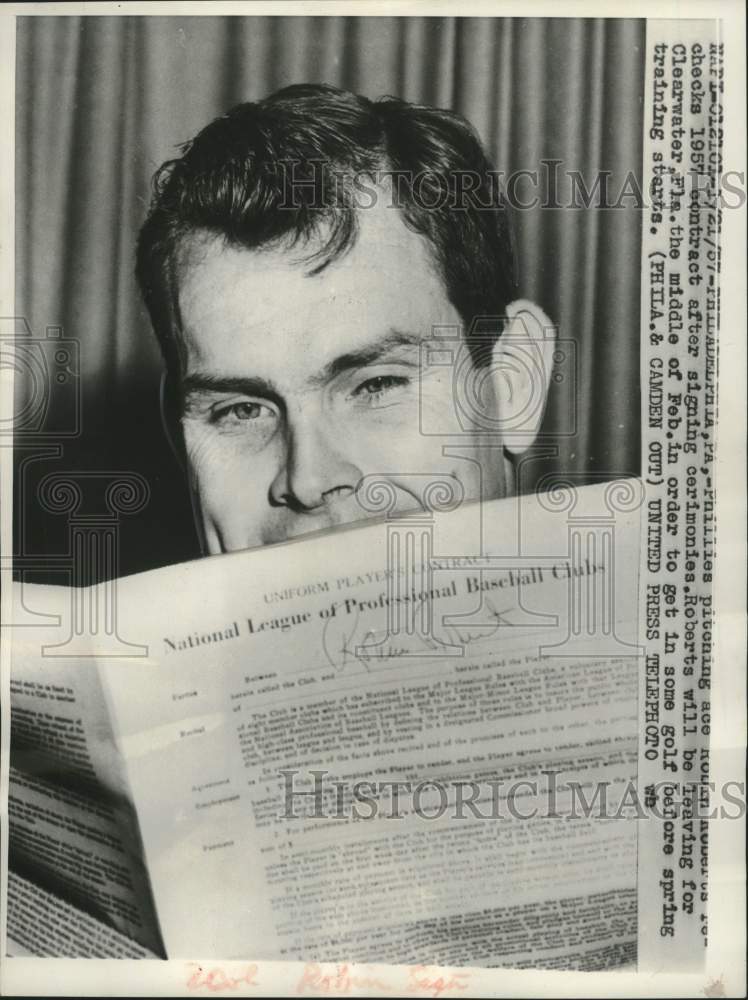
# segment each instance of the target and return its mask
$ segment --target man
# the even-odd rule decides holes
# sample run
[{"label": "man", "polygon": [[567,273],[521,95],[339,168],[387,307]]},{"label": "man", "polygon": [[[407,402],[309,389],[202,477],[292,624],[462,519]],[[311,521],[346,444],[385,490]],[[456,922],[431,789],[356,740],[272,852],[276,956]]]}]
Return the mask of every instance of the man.
[{"label": "man", "polygon": [[506,212],[492,168],[469,124],[453,113],[389,99],[376,102],[326,86],[291,86],[260,102],[240,105],[208,126],[157,174],[154,201],[139,238],[137,274],[167,364],[167,423],[185,459],[203,551],[210,554],[268,544],[370,515],[361,488],[373,475],[388,482],[396,511],[417,509],[426,503],[424,486],[433,476],[453,482],[459,500],[494,499],[515,489],[513,461],[533,441],[542,415],[553,349],[550,323],[540,308],[516,297],[513,254]]}]

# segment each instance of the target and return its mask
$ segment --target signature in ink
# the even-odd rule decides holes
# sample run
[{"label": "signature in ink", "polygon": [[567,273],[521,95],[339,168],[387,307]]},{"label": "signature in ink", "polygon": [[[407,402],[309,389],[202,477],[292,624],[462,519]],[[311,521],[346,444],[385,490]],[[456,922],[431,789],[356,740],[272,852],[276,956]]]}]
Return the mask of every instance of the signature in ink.
[{"label": "signature in ink", "polygon": [[369,629],[358,635],[360,614],[357,609],[351,615],[351,620],[344,625],[329,618],[325,623],[322,634],[322,643],[324,652],[329,664],[338,671],[342,671],[353,662],[360,663],[368,672],[373,661],[381,662],[410,655],[417,651],[425,651],[436,647],[427,637],[419,636],[407,637],[421,643],[420,647],[413,644],[404,645],[397,642],[397,638],[388,640],[388,632]]},{"label": "signature in ink", "polygon": [[490,599],[485,596],[484,603],[488,611],[488,618],[496,624],[478,622],[472,629],[454,624],[442,624],[449,645],[453,645],[462,647],[487,641],[495,636],[501,628],[513,627],[513,623],[508,620],[508,616],[514,609],[514,605],[498,610]]},{"label": "signature in ink", "polygon": [[[359,663],[368,671],[372,663],[432,652],[443,653],[451,647],[462,649],[469,645],[487,641],[495,636],[501,628],[512,627],[513,623],[506,617],[514,610],[514,606],[498,610],[487,597],[485,601],[491,623],[480,623],[470,628],[453,624],[442,624],[443,637],[421,632],[408,633],[405,645],[401,635],[392,636],[389,632],[369,629],[359,635],[360,613],[357,608],[344,624],[332,617],[326,620],[322,634],[322,647],[328,662],[336,671],[341,671],[354,662]],[[423,605],[422,601],[414,606],[414,618]]]},{"label": "signature in ink", "polygon": [[361,662],[356,653],[357,642],[355,636],[358,627],[359,611],[355,610],[344,625],[334,618],[327,618],[322,633],[322,644],[324,653],[329,663],[334,669],[341,671],[354,661]]}]

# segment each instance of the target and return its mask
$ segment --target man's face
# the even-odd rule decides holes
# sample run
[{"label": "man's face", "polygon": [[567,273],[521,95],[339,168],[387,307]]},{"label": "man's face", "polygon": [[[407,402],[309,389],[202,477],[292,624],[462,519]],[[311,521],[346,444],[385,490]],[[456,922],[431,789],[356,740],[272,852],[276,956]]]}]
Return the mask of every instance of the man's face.
[{"label": "man's face", "polygon": [[[312,277],[305,249],[227,249],[217,238],[194,236],[181,270],[179,306],[184,354],[182,423],[187,457],[208,551],[212,554],[269,544],[368,516],[355,491],[365,475],[385,478],[396,493],[396,510],[418,510],[428,481],[450,475],[460,482],[466,500],[504,496],[506,485],[500,450],[482,448],[477,430],[460,426],[453,401],[452,368],[431,365],[421,371],[421,340],[432,338],[434,326],[459,326],[460,320],[431,261],[425,239],[407,229],[400,216],[380,199],[380,207],[359,213],[359,234],[351,250]],[[460,458],[443,455],[445,439],[420,432],[429,423],[459,434]],[[482,406],[495,407],[497,400],[482,398]]]}]

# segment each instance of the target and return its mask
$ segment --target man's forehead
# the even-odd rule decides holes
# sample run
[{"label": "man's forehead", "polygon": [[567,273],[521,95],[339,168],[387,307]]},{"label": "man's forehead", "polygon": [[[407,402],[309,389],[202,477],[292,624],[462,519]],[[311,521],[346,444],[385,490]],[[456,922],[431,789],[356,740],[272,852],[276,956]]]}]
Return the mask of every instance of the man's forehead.
[{"label": "man's forehead", "polygon": [[303,334],[305,330],[326,333],[319,348],[346,339],[369,339],[377,333],[397,329],[418,329],[427,334],[432,324],[443,323],[450,308],[443,282],[434,265],[427,240],[404,225],[399,212],[381,199],[374,208],[358,212],[358,232],[351,247],[317,273],[310,273],[315,262],[309,258],[325,245],[324,239],[290,246],[288,240],[255,250],[233,247],[214,234],[198,233],[188,237],[180,254],[178,290],[182,333],[186,345],[204,351],[207,332],[218,342],[227,334],[244,337]]}]

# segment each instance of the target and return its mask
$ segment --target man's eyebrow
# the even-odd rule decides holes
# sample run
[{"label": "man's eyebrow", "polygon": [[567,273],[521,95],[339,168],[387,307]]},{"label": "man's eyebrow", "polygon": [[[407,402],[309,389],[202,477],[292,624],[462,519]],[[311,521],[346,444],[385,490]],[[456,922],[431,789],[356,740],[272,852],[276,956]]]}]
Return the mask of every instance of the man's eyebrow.
[{"label": "man's eyebrow", "polygon": [[[325,384],[341,373],[376,362],[397,348],[419,347],[423,339],[420,334],[398,331],[393,331],[385,337],[335,358],[309,379],[309,383],[314,385]],[[200,393],[233,393],[259,396],[282,404],[281,394],[271,381],[258,377],[225,375],[198,371],[185,376],[181,383],[181,391],[184,398]]]},{"label": "man's eyebrow", "polygon": [[261,378],[250,376],[227,376],[204,372],[194,372],[183,379],[180,386],[183,397],[201,393],[234,393],[248,395],[257,395],[281,403],[280,394],[271,382]]},{"label": "man's eyebrow", "polygon": [[316,375],[310,381],[314,384],[326,383],[341,373],[379,361],[390,352],[402,347],[419,347],[423,338],[421,334],[393,330],[385,337],[339,356],[330,362]]}]

